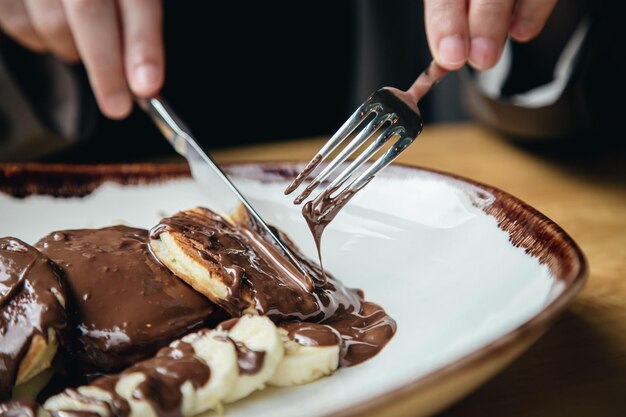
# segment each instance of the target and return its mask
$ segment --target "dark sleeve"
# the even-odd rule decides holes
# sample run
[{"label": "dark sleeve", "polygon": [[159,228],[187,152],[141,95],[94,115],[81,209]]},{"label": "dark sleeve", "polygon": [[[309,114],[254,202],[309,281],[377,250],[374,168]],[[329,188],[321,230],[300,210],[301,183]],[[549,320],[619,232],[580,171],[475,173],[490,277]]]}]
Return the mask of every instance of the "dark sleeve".
[{"label": "dark sleeve", "polygon": [[619,131],[625,88],[623,77],[626,72],[624,43],[614,41],[622,35],[619,28],[623,26],[621,15],[605,1],[577,0],[558,3],[540,35],[532,41],[522,44],[509,41],[502,58],[493,70],[485,72],[466,72],[464,82],[467,107],[475,119],[512,138],[529,143],[558,143],[558,139],[577,141],[588,145],[618,138],[609,132]]},{"label": "dark sleeve", "polygon": [[67,65],[47,54],[35,54],[21,47],[11,40],[4,38],[0,44],[0,54],[9,76],[28,103],[30,109],[41,124],[53,134],[64,139],[69,143],[79,142],[88,138],[94,131],[98,114],[97,108],[89,87],[84,70],[81,65]]}]

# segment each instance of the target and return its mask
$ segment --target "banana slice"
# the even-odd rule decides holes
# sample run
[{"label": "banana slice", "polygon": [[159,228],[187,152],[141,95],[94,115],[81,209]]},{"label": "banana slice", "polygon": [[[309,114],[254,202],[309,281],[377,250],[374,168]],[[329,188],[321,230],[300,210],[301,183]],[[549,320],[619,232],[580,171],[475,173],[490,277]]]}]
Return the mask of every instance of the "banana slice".
[{"label": "banana slice", "polygon": [[5,417],[50,417],[50,414],[33,401],[31,400],[22,400],[18,401],[13,401],[2,403],[0,403],[0,416]]},{"label": "banana slice", "polygon": [[221,404],[235,401],[248,395],[256,390],[262,389],[275,372],[284,355],[283,343],[273,322],[265,316],[247,315],[227,321],[215,330],[204,330],[190,334],[162,349],[153,358],[137,363],[119,374],[106,376],[95,380],[91,385],[67,390],[48,399],[44,405],[45,409],[53,413],[64,411],[82,411],[103,417],[123,416],[152,417],[163,415],[179,414],[184,417],[193,416],[209,410],[221,410]]},{"label": "banana slice", "polygon": [[254,391],[263,389],[268,381],[274,374],[284,355],[284,348],[276,327],[270,319],[264,316],[252,315],[245,315],[238,319],[229,320],[218,327],[218,332],[223,332],[236,345],[238,356],[239,377],[230,392],[224,399],[224,403],[229,403],[245,397]]},{"label": "banana slice", "polygon": [[[184,415],[193,415],[209,409],[221,410],[221,403],[235,385],[239,375],[237,350],[233,344],[225,341],[218,331],[205,331],[186,336],[182,340],[193,345],[195,351],[208,365],[211,370],[211,377],[208,384],[196,390],[193,396],[185,395],[182,408]],[[182,387],[183,393],[192,390],[189,384]],[[187,397],[193,400],[186,401]],[[211,405],[207,409],[207,404]]]},{"label": "banana slice", "polygon": [[70,414],[74,411],[101,417],[109,417],[114,415],[114,411],[112,407],[113,401],[113,394],[95,387],[86,386],[75,389],[67,389],[62,393],[49,398],[43,405],[44,409],[56,415],[57,413],[64,412]]},{"label": "banana slice", "polygon": [[331,327],[321,324],[298,322],[282,324],[278,330],[281,335],[285,350],[285,355],[273,376],[269,381],[269,385],[284,387],[305,384],[331,374],[338,368],[339,362],[341,339],[338,333]]},{"label": "banana slice", "polygon": [[103,417],[111,417],[119,415],[130,417],[155,417],[159,415],[167,415],[178,414],[184,417],[190,417],[209,410],[221,410],[221,403],[225,396],[231,392],[238,379],[238,354],[234,344],[219,332],[206,330],[188,335],[164,348],[154,357],[136,364],[119,374],[106,376],[95,380],[91,385],[67,390],[48,399],[44,404],[44,408],[56,415],[64,411],[74,411],[91,413]]}]

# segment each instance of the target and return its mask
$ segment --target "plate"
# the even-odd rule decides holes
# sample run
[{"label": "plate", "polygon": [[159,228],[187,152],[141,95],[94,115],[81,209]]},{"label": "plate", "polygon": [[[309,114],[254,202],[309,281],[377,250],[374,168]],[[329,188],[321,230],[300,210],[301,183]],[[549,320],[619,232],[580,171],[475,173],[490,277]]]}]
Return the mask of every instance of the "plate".
[{"label": "plate", "polygon": [[[361,365],[340,369],[335,375],[301,387],[265,390],[227,407],[227,416],[271,415],[277,417],[351,416],[355,415],[424,416],[438,411],[470,392],[508,364],[534,342],[581,289],[587,274],[586,262],[579,248],[559,226],[531,207],[501,190],[448,174],[394,164],[385,170],[347,205],[325,232],[322,248],[325,266],[349,286],[363,288],[367,299],[381,304],[398,323],[397,334],[380,354]],[[210,194],[198,188],[183,165],[67,166],[29,165],[0,165],[0,236],[11,235],[32,243],[52,230],[105,226],[117,223],[149,228],[164,216],[199,205],[211,206]],[[225,169],[267,221],[283,228],[310,257],[315,257],[314,243],[297,207],[282,192],[291,177],[301,170],[304,164],[283,162],[228,165]]]}]

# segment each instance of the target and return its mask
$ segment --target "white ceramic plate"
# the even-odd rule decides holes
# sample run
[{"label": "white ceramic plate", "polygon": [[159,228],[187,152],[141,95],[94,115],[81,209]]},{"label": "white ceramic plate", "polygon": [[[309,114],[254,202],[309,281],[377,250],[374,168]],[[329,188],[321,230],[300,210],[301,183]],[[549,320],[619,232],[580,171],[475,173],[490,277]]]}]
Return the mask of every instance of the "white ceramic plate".
[{"label": "white ceramic plate", "polygon": [[[426,415],[442,408],[474,388],[505,365],[534,341],[581,287],[587,270],[580,250],[558,226],[518,200],[498,190],[452,176],[409,167],[391,166],[355,197],[328,228],[323,241],[324,265],[348,286],[363,288],[367,299],[381,304],[398,323],[397,334],[380,354],[362,365],[340,369],[335,375],[302,387],[265,390],[227,408],[228,417],[248,416],[305,417],[382,412],[398,415]],[[162,216],[200,205],[211,206],[211,196],[184,175],[184,168],[166,170],[177,178],[158,180],[159,167],[148,167],[152,175],[141,168],[124,166],[98,171],[94,167],[60,168],[44,175],[46,167],[24,167],[10,175],[5,165],[0,188],[17,193],[58,189],[63,181],[65,194],[80,193],[105,179],[110,179],[86,197],[59,198],[43,195],[16,198],[0,192],[0,236],[11,235],[32,243],[53,230],[98,227],[119,223],[150,229]],[[297,207],[282,192],[290,176],[302,167],[294,163],[232,165],[228,169],[238,185],[267,221],[284,229],[309,256],[316,257],[313,241]],[[150,178],[149,183],[128,184]]]}]

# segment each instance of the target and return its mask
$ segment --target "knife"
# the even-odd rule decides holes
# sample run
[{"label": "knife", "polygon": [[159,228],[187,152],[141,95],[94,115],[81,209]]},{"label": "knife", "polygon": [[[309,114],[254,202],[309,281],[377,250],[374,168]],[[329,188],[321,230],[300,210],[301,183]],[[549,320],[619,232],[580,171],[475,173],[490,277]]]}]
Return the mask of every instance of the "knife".
[{"label": "knife", "polygon": [[[192,177],[211,193],[212,202],[223,214],[229,213],[240,204],[244,206],[251,218],[264,234],[300,272],[300,276],[294,277],[294,274],[290,274],[305,291],[311,292],[314,287],[311,277],[289,249],[280,240],[258,213],[214,161],[209,154],[205,152],[193,137],[189,129],[160,96],[150,98],[137,98],[138,104],[151,118],[168,141],[178,153],[185,157],[191,169]],[[290,272],[283,267],[286,273]]]}]

